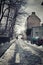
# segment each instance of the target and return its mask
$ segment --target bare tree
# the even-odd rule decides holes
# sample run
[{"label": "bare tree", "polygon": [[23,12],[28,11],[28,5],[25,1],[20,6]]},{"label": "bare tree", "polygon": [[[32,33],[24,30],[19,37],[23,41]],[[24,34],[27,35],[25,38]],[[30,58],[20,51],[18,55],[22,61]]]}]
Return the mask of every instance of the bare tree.
[{"label": "bare tree", "polygon": [[[13,36],[13,30],[15,23],[16,18],[18,13],[18,11],[20,7],[22,0],[14,0],[14,3],[13,0],[0,0],[0,16],[1,14],[0,20],[0,24],[1,26],[1,22],[3,18],[3,17],[7,17],[6,23],[5,26],[5,28],[2,33],[3,34],[6,32],[8,23],[9,16],[10,10],[13,6],[15,10],[14,16],[11,22],[11,27],[9,27],[9,31],[8,31],[11,36]],[[7,16],[5,15],[4,15],[6,11],[7,9],[8,11],[8,12]],[[4,9],[5,3],[8,7]],[[11,31],[12,31],[12,32],[11,33]]]}]

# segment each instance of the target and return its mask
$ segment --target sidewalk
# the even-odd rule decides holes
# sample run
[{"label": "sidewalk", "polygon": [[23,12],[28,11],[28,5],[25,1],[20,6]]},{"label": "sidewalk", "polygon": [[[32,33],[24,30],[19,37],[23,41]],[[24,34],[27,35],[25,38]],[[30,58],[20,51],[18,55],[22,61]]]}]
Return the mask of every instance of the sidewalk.
[{"label": "sidewalk", "polygon": [[0,44],[0,57],[3,55],[12,44],[15,40],[14,38],[13,40],[12,40],[9,42],[4,43]]},{"label": "sidewalk", "polygon": [[14,52],[15,48],[15,44],[13,43],[10,47],[1,58],[0,61],[0,65],[4,65],[2,64],[7,65],[8,65],[8,61],[13,57],[15,50]]}]

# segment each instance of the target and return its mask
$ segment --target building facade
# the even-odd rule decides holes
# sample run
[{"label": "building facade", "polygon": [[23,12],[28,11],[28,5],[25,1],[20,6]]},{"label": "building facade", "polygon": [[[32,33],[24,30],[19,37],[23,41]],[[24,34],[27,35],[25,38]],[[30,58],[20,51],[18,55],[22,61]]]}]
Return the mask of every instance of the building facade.
[{"label": "building facade", "polygon": [[36,37],[43,38],[43,26],[36,26],[38,27],[33,27],[31,32],[31,36],[34,37]]},{"label": "building facade", "polygon": [[33,27],[40,26],[40,22],[41,22],[40,18],[34,13],[36,12],[32,12],[32,13],[29,17],[28,15],[27,22],[27,28],[32,28]]},{"label": "building facade", "polygon": [[[34,32],[35,32],[35,29],[37,29],[39,31],[37,27],[39,27],[40,26],[40,22],[41,22],[40,18],[35,14],[35,12],[32,12],[32,14],[30,16],[27,17],[27,30],[26,30],[27,37],[31,37],[31,33],[33,29],[32,28],[34,28]],[[33,33],[33,35],[35,34]],[[36,28],[35,27],[36,27]]]}]

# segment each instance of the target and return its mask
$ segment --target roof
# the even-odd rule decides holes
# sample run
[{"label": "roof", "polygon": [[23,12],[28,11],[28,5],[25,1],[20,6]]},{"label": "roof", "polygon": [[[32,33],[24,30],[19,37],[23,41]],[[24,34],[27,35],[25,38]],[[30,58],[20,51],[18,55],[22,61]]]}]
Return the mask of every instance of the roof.
[{"label": "roof", "polygon": [[40,20],[39,22],[41,22],[41,19],[34,13],[36,12],[32,12],[32,14],[27,17],[27,21],[29,18],[30,17],[34,17],[34,16]]}]

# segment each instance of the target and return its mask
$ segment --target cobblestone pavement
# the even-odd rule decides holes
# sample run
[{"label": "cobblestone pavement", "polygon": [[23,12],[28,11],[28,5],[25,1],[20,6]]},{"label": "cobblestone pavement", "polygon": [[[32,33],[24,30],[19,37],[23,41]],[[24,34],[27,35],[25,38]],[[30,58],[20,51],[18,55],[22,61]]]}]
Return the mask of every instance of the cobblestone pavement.
[{"label": "cobblestone pavement", "polygon": [[43,47],[41,50],[38,46],[36,47],[34,46],[24,41],[24,40],[19,39],[15,41],[5,53],[0,59],[0,65],[43,65],[43,49],[42,51]]}]

